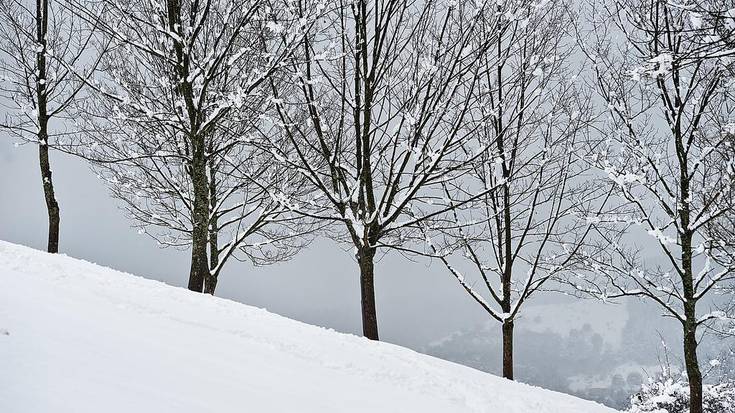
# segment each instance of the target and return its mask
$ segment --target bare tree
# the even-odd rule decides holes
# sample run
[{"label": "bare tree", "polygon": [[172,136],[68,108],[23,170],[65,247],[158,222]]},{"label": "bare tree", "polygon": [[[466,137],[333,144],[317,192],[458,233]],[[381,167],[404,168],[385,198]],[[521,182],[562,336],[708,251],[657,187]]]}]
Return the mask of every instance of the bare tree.
[{"label": "bare tree", "polygon": [[693,1],[672,5],[680,8],[688,14],[692,24],[691,30],[699,32],[705,56],[718,59],[735,57],[735,5],[729,0],[694,0]]},{"label": "bare tree", "polygon": [[[359,1],[333,3],[318,26],[310,31],[301,44],[297,58],[287,67],[294,82],[290,85],[272,85],[272,102],[276,112],[270,123],[262,128],[262,141],[277,161],[300,173],[307,179],[311,194],[305,197],[278,196],[293,212],[331,224],[333,239],[352,245],[359,266],[363,333],[370,339],[379,339],[375,299],[375,257],[379,250],[402,249],[412,237],[420,236],[420,225],[427,220],[438,217],[453,207],[442,199],[441,185],[448,180],[457,178],[479,152],[470,150],[472,135],[461,128],[479,75],[477,63],[492,41],[481,37],[495,35],[475,31],[478,22],[492,14],[481,5],[452,2],[393,0]],[[299,11],[309,9],[297,2]]]},{"label": "bare tree", "polygon": [[[730,286],[734,275],[735,261],[727,249],[719,248],[733,240],[711,229],[714,224],[727,221],[732,216],[733,178],[732,158],[725,154],[730,149],[732,117],[724,63],[704,52],[702,34],[689,10],[663,0],[617,0],[612,2],[592,4],[591,30],[583,36],[585,49],[595,68],[594,79],[598,94],[607,106],[608,119],[601,128],[601,139],[594,141],[592,163],[607,175],[614,194],[613,201],[622,207],[615,215],[609,214],[603,220],[626,230],[623,237],[611,237],[600,230],[600,236],[610,242],[609,253],[588,257],[588,262],[598,276],[579,280],[579,288],[606,299],[624,296],[642,297],[658,304],[667,316],[679,321],[683,331],[683,352],[690,389],[692,413],[702,413],[702,376],[697,355],[699,327],[730,316],[720,311],[702,312],[717,294]],[[641,250],[635,242],[635,235],[639,233],[652,239],[658,247],[658,257],[652,249]]]},{"label": "bare tree", "polygon": [[[298,20],[284,4],[273,4],[263,1],[133,1],[123,6],[116,2],[88,3],[76,5],[88,20],[101,15],[105,23],[99,28],[112,48],[101,64],[99,74],[91,84],[97,98],[84,105],[83,129],[88,140],[77,151],[92,160],[142,231],[154,235],[162,245],[191,247],[191,267],[188,285],[190,290],[213,294],[222,265],[232,256],[247,258],[257,265],[289,258],[303,243],[304,224],[291,218],[287,209],[270,195],[298,176],[267,161],[250,142],[252,129],[259,118],[263,105],[263,87],[292,53],[310,16]],[[267,184],[253,183],[251,176],[260,176]],[[273,36],[283,34],[287,40],[270,41]],[[221,236],[229,234],[230,238],[221,244]],[[280,21],[277,31],[274,25],[277,17]]]},{"label": "bare tree", "polygon": [[[48,230],[47,252],[58,253],[59,243],[60,209],[55,193],[49,156],[49,149],[55,147],[60,140],[72,139],[73,135],[65,130],[64,122],[71,104],[79,96],[84,84],[77,76],[86,77],[93,71],[99,57],[87,47],[93,38],[96,19],[84,21],[50,0],[38,0],[34,2],[21,0],[0,0],[0,102],[7,111],[5,119],[0,121],[0,129],[25,142],[38,145],[40,171],[49,223]],[[75,68],[75,73],[70,72],[69,67]]]},{"label": "bare tree", "polygon": [[[512,1],[496,5],[495,20],[483,22],[482,30],[497,33],[497,44],[481,59],[483,75],[476,84],[478,99],[470,106],[471,120],[466,123],[485,149],[462,180],[446,184],[447,198],[467,197],[478,191],[486,193],[474,201],[452,211],[457,227],[429,237],[430,253],[439,258],[474,300],[495,320],[502,324],[502,364],[504,378],[513,379],[513,328],[523,304],[555,275],[570,269],[575,262],[574,258],[591,226],[597,213],[592,209],[602,195],[585,176],[586,168],[578,158],[591,109],[590,100],[579,92],[575,72],[581,68],[570,68],[575,42],[571,28],[576,22],[564,2],[541,4]],[[474,273],[476,277],[467,276],[467,271]]]}]

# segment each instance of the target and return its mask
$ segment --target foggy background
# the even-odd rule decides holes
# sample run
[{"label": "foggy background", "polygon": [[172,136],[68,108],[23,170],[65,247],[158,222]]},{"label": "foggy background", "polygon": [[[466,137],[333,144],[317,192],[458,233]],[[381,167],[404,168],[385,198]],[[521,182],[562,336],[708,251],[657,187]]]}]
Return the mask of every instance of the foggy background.
[{"label": "foggy background", "polygon": [[[663,354],[663,341],[671,347],[675,365],[679,349],[676,339],[679,326],[673,321],[661,318],[657,309],[632,300],[613,305],[543,293],[533,296],[516,323],[516,374],[518,380],[603,402],[614,407],[625,407],[630,396],[648,375],[653,375]],[[489,317],[466,293],[442,265],[420,258],[411,260],[390,251],[376,265],[376,293],[379,329],[383,340],[494,373],[500,372],[500,325]],[[348,333],[361,334],[360,301],[357,266],[348,248],[325,239],[318,239],[290,261],[259,268],[236,260],[228,262],[219,278],[217,295],[308,323]],[[135,231],[104,185],[82,160],[52,151],[51,162],[57,197],[61,210],[60,253],[184,288],[188,279],[189,251],[159,248],[154,240]],[[44,250],[46,243],[47,221],[38,166],[37,148],[32,145],[16,146],[10,138],[0,136],[0,239]],[[709,341],[703,340],[702,354],[707,354]]]}]

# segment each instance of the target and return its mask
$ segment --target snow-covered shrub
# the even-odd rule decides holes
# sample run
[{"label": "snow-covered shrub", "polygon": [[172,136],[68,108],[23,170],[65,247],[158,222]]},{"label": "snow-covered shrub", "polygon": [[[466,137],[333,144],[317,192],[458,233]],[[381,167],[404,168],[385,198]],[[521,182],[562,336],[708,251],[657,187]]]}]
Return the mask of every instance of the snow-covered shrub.
[{"label": "snow-covered shrub", "polygon": [[[689,390],[688,383],[682,379],[667,376],[663,376],[655,380],[651,379],[643,385],[641,391],[632,397],[629,413],[689,413]],[[735,381],[727,381],[716,384],[703,385],[704,413],[735,413]]]}]

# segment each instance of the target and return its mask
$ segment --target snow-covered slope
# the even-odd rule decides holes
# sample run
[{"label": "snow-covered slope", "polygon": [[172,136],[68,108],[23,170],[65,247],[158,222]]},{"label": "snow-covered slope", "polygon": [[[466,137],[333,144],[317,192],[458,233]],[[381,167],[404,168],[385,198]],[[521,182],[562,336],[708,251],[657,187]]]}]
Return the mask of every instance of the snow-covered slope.
[{"label": "snow-covered slope", "polygon": [[0,412],[129,412],[376,412],[609,413],[614,411],[570,396],[520,384],[399,347],[308,325],[228,300],[201,295],[64,256],[56,256],[0,241]]}]

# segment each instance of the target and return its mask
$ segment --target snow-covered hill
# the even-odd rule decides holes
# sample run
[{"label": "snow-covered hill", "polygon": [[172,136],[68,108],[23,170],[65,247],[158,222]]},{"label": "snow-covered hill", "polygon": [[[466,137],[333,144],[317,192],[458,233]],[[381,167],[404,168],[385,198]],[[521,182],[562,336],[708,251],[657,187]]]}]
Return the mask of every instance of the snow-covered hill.
[{"label": "snow-covered hill", "polygon": [[476,370],[385,343],[378,343],[294,321],[263,310],[222,299],[201,295],[64,256],[56,256],[0,241],[0,412],[261,412],[374,412],[611,413],[611,409],[559,393],[512,382]]}]

